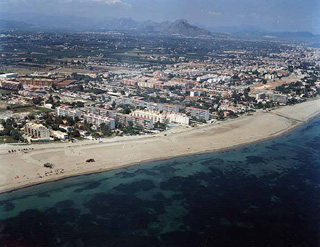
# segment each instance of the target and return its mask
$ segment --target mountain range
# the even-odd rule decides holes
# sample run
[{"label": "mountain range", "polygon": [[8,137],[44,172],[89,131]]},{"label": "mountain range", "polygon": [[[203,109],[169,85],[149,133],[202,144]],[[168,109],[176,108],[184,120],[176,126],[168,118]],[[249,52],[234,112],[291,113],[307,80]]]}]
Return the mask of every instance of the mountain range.
[{"label": "mountain range", "polygon": [[306,40],[320,40],[319,35],[315,35],[310,32],[274,32],[268,31],[256,26],[244,26],[222,27],[208,27],[198,24],[191,24],[186,20],[181,19],[172,22],[168,21],[158,23],[153,21],[137,21],[131,18],[116,18],[108,17],[101,20],[96,20],[83,17],[63,15],[49,15],[33,13],[0,13],[0,30],[11,30],[48,31],[120,31],[146,35],[169,36],[186,36],[190,37],[203,36],[225,38],[266,39],[283,39]]},{"label": "mountain range", "polygon": [[209,36],[212,34],[207,30],[190,24],[185,20],[178,20],[171,22],[168,21],[159,23],[152,21],[137,21],[131,18],[106,18],[102,20],[93,20],[83,17],[79,17],[63,15],[49,15],[25,13],[19,15],[7,13],[0,13],[1,18],[0,21],[0,30],[18,29],[29,30],[48,30],[79,31],[121,31],[134,32],[142,34],[165,35],[198,36]]}]

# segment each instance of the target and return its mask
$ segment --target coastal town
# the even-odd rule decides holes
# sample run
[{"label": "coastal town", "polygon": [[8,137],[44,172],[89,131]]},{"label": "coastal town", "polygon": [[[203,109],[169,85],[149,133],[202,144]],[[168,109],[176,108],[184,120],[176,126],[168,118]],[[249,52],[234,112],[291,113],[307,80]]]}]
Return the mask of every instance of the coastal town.
[{"label": "coastal town", "polygon": [[219,151],[276,137],[287,133],[319,114],[320,74],[319,49],[302,42],[255,40],[246,40],[221,36],[215,37],[165,37],[157,38],[112,32],[46,33],[41,32],[32,34],[10,31],[2,33],[0,38],[3,42],[0,53],[0,160],[0,186],[0,192],[77,175],[111,170],[139,163],[201,153]]},{"label": "coastal town", "polygon": [[320,0],[173,0],[0,0],[0,247],[320,247],[320,7]]},{"label": "coastal town", "polygon": [[[225,48],[203,51],[202,45],[209,41],[184,39],[179,39],[162,44],[149,40],[144,46],[137,41],[131,44],[128,39],[117,45],[117,34],[95,34],[94,38],[98,40],[100,45],[91,44],[89,35],[75,34],[65,37],[65,43],[57,42],[57,36],[40,34],[31,37],[27,35],[7,32],[1,36],[1,40],[9,40],[1,51],[0,98],[0,143],[75,142],[83,140],[97,140],[101,142],[106,137],[154,134],[170,129],[180,128],[191,128],[204,125],[213,125],[227,120],[249,115],[258,111],[269,111],[280,106],[297,104],[318,96],[320,92],[320,74],[319,49],[307,47],[291,43],[263,42],[250,41],[250,50],[245,44],[249,41],[229,40]],[[51,55],[43,62],[44,53],[28,51],[21,46],[21,40],[32,42],[35,50],[46,49]],[[58,49],[69,52],[77,50],[79,54],[76,58],[71,54],[67,57],[53,53]],[[52,41],[52,46],[42,46],[43,41]],[[115,53],[111,56],[106,55],[106,51],[112,49]],[[86,44],[79,48],[82,39],[86,39]],[[218,45],[223,41],[211,40],[213,44]],[[198,48],[191,46],[192,41],[198,43]],[[92,54],[84,56],[89,48]],[[108,42],[112,38],[114,42]],[[187,43],[182,47],[183,42]]]}]

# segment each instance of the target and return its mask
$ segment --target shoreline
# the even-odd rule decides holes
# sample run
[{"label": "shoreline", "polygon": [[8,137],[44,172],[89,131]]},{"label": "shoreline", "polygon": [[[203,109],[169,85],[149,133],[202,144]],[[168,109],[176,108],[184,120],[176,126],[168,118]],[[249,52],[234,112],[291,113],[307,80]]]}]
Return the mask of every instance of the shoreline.
[{"label": "shoreline", "polygon": [[[29,164],[32,169],[28,176],[35,172],[49,171],[42,167],[43,161],[50,159],[61,162],[59,169],[66,166],[67,160],[71,158],[72,163],[66,173],[40,178],[34,176],[29,180],[12,180],[12,176],[4,178],[4,183],[0,184],[0,193],[10,193],[22,189],[38,185],[45,183],[49,183],[68,178],[101,173],[149,162],[164,161],[169,159],[192,155],[196,155],[220,152],[270,140],[283,136],[290,133],[320,115],[320,99],[317,99],[292,106],[287,106],[276,109],[270,112],[262,112],[256,113],[251,116],[245,116],[218,124],[202,126],[194,129],[189,129],[175,133],[169,134],[169,137],[163,135],[151,136],[145,136],[138,138],[128,138],[128,140],[109,140],[108,142],[100,144],[94,143],[87,144],[77,143],[74,146],[69,144],[44,145],[27,154],[22,153],[12,154],[0,154],[0,174],[6,164],[17,162],[20,165],[9,170],[8,174],[14,174],[19,172],[19,167],[24,167]],[[245,133],[254,135],[234,142],[228,138],[231,132],[240,135]],[[96,163],[87,163],[83,162],[77,163],[80,159],[84,159],[87,155],[100,155]],[[218,137],[223,140],[227,139],[224,146],[215,147],[211,137]],[[148,152],[154,148],[161,148],[161,143],[168,152],[152,154]],[[139,151],[141,146],[142,157],[129,150],[123,150],[126,145],[129,149],[136,145]],[[256,127],[262,131],[262,135],[252,129],[252,133],[247,131],[248,123]],[[261,121],[262,118],[267,121],[276,121],[277,125],[263,132],[264,127],[271,125],[271,123]],[[200,148],[191,148],[187,146],[198,143],[197,142],[201,143]],[[113,148],[113,150],[102,153],[99,150],[94,152],[95,149],[103,149]],[[108,160],[102,159],[109,154],[114,155]],[[145,146],[147,143],[152,145],[151,149]],[[311,111],[306,110],[307,106],[312,107]],[[119,159],[129,154],[129,158]],[[176,147],[176,150],[172,150],[170,146]],[[231,137],[235,139],[235,135],[231,133]],[[178,142],[180,138],[185,144]],[[297,112],[290,111],[289,107],[293,110],[297,110]],[[135,157],[130,159],[131,154]],[[15,145],[15,149],[20,148]],[[112,161],[111,165],[107,164]],[[59,156],[60,153],[64,155]]]}]

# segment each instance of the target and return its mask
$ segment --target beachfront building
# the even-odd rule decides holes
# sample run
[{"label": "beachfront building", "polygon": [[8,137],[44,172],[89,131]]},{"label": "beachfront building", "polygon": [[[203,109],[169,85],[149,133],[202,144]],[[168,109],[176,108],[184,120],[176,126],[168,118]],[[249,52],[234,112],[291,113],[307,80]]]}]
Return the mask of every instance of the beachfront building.
[{"label": "beachfront building", "polygon": [[117,126],[122,125],[120,126],[127,127],[131,125],[131,126],[137,128],[148,129],[146,130],[152,129],[154,128],[153,123],[154,123],[152,119],[148,119],[143,117],[125,114],[119,113],[115,113],[115,118]]},{"label": "beachfront building", "polygon": [[103,123],[105,123],[111,130],[115,129],[115,120],[111,118],[107,117],[105,117],[97,115],[91,113],[84,116],[84,120],[88,122],[89,123],[93,124],[94,126],[98,127]]},{"label": "beachfront building", "polygon": [[189,125],[190,121],[190,116],[189,118],[186,114],[178,113],[168,113],[167,115],[167,119],[168,119],[170,123],[172,123],[184,125]]},{"label": "beachfront building", "polygon": [[145,118],[153,121],[153,123],[159,122],[162,123],[166,123],[167,121],[166,115],[164,114],[160,114],[159,112],[145,111],[141,110],[137,110],[130,114],[132,115],[132,116]]},{"label": "beachfront building", "polygon": [[132,118],[133,118],[131,115],[119,113],[115,113],[114,116],[117,126],[120,125],[125,127],[129,126],[130,123],[134,124],[132,122]]},{"label": "beachfront building", "polygon": [[276,94],[272,93],[270,94],[269,95],[269,99],[275,101],[273,102],[277,102],[277,103],[286,105],[288,100],[288,96],[286,95],[280,94]]},{"label": "beachfront building", "polygon": [[49,129],[42,125],[43,124],[38,124],[30,122],[31,123],[26,123],[25,128],[25,134],[33,139],[46,139],[50,140],[50,133]]},{"label": "beachfront building", "polygon": [[208,110],[201,109],[192,107],[186,107],[186,113],[190,114],[191,117],[195,118],[195,119],[208,121],[210,118],[210,114]]},{"label": "beachfront building", "polygon": [[66,140],[68,138],[68,134],[64,132],[60,131],[53,131],[52,129],[51,134],[51,136],[61,140]]},{"label": "beachfront building", "polygon": [[154,121],[146,118],[134,116],[132,119],[133,123],[133,126],[136,127],[143,127],[141,128],[149,130],[154,128],[153,122]]},{"label": "beachfront building", "polygon": [[56,108],[56,112],[58,116],[66,117],[70,117],[74,119],[77,118],[75,117],[81,118],[81,111],[76,109],[71,108],[69,107],[61,106]]}]

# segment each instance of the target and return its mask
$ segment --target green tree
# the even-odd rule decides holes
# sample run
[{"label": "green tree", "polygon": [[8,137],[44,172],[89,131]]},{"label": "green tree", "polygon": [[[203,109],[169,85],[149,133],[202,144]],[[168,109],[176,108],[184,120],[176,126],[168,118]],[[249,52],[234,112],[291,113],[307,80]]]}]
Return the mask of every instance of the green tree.
[{"label": "green tree", "polygon": [[12,138],[16,140],[20,140],[21,138],[21,134],[19,130],[17,129],[13,129],[11,132],[11,134]]}]

